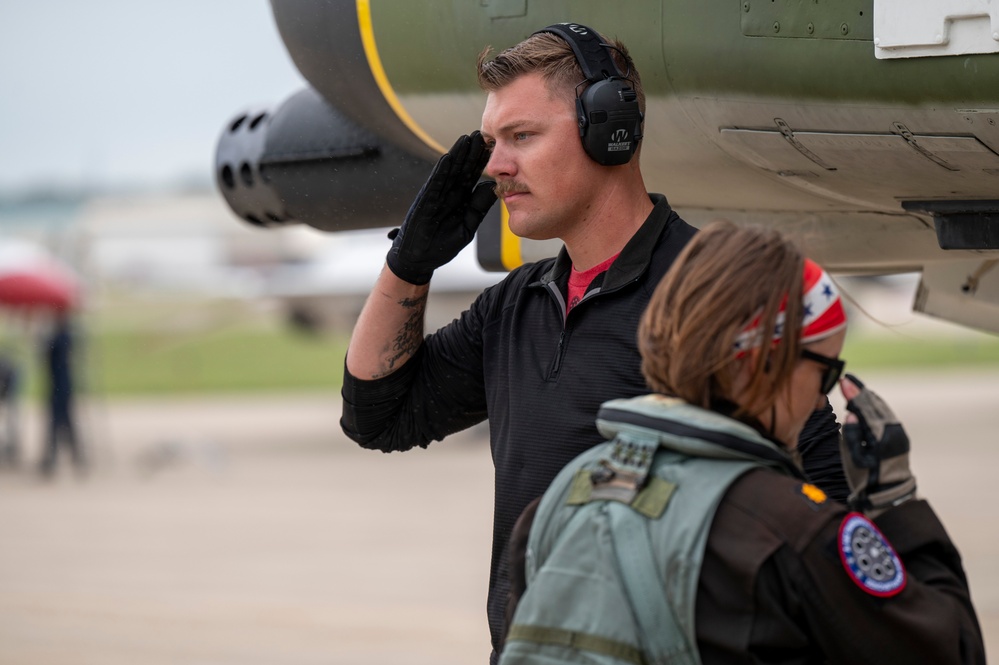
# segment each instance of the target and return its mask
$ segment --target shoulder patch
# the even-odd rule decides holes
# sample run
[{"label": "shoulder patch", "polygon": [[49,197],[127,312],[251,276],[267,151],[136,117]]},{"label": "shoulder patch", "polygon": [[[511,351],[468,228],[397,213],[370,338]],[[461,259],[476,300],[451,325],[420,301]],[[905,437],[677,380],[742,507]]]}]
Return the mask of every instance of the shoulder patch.
[{"label": "shoulder patch", "polygon": [[848,575],[863,591],[878,597],[891,597],[901,592],[906,584],[906,575],[902,562],[886,538],[868,518],[858,513],[848,513],[839,527],[839,549],[841,560]]}]

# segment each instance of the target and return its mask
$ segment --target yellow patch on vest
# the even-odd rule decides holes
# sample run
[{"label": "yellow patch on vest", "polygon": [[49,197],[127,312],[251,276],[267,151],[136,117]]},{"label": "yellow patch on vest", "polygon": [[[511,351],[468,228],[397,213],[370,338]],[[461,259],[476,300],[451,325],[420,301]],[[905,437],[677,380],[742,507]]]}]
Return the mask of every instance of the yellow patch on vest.
[{"label": "yellow patch on vest", "polygon": [[817,504],[823,504],[827,499],[826,494],[819,488],[811,484],[806,483],[801,486],[801,493],[808,499]]}]

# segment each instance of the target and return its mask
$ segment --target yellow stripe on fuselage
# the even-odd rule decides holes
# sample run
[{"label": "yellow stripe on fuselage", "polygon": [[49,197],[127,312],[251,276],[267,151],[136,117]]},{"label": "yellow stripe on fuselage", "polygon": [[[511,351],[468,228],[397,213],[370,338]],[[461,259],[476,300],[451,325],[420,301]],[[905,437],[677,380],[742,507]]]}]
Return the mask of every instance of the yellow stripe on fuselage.
[{"label": "yellow stripe on fuselage", "polygon": [[418,137],[431,148],[442,154],[447,151],[440,145],[423,130],[409,115],[398,99],[385,73],[375,42],[371,14],[370,0],[356,0],[356,5],[360,34],[367,60],[372,74],[382,94],[399,119]]},{"label": "yellow stripe on fuselage", "polygon": [[521,239],[512,232],[509,226],[509,213],[507,208],[501,199],[499,203],[501,207],[501,239],[500,256],[502,264],[507,270],[511,270],[523,264],[523,259],[521,251]]},{"label": "yellow stripe on fuselage", "polygon": [[[408,113],[402,105],[389,82],[380,58],[374,36],[370,0],[356,0],[356,5],[360,35],[370,70],[383,96],[402,123],[427,145],[442,154],[447,151],[423,130]],[[501,235],[500,260],[509,271],[523,264],[521,241],[509,228],[509,213],[501,201]]]}]

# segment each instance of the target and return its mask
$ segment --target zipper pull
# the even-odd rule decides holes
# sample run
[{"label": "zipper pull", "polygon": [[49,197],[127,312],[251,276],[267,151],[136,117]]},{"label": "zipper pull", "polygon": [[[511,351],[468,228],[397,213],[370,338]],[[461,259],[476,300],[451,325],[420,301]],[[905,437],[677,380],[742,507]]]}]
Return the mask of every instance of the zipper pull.
[{"label": "zipper pull", "polygon": [[565,336],[565,330],[563,329],[560,334],[557,346],[556,354],[554,364],[552,370],[552,375],[557,374],[560,368],[561,363],[561,359],[563,351],[563,344]]}]

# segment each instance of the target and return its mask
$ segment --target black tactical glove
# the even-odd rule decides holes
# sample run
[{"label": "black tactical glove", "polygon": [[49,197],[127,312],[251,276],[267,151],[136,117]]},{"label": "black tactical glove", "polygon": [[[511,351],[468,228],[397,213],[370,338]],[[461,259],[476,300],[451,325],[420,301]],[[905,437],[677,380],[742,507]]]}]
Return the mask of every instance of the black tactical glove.
[{"label": "black tactical glove", "polygon": [[890,508],[915,497],[916,483],[909,469],[909,439],[892,411],[878,395],[867,388],[853,375],[847,374],[846,378],[860,389],[860,393],[846,403],[847,410],[856,416],[856,421],[849,417],[843,426],[841,443],[843,466],[851,489],[848,504],[852,509],[862,511],[873,518]]},{"label": "black tactical glove", "polygon": [[472,239],[486,213],[496,200],[493,181],[477,183],[490,155],[479,132],[475,131],[470,135],[461,136],[447,153],[441,157],[415,199],[401,227],[389,234],[393,244],[387,256],[387,264],[394,274],[404,281],[418,285],[428,283],[436,269],[452,260]]}]

